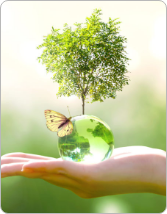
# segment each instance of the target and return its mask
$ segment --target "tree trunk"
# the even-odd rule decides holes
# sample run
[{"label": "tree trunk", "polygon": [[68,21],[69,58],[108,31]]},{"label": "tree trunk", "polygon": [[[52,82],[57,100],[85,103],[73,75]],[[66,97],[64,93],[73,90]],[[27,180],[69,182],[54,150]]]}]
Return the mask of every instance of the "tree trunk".
[{"label": "tree trunk", "polygon": [[82,113],[84,116],[85,104],[85,99],[83,94],[82,99]]}]

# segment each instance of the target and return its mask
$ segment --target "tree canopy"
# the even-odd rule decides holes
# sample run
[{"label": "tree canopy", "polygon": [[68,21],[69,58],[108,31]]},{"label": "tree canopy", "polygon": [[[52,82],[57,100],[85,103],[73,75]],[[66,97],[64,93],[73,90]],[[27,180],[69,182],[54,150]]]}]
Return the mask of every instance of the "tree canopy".
[{"label": "tree canopy", "polygon": [[80,98],[82,98],[82,112],[84,115],[84,110],[85,100],[88,96],[92,98],[92,102],[98,101],[102,102],[107,98],[116,98],[116,91],[121,91],[124,85],[128,84],[129,79],[126,75],[127,71],[128,59],[126,55],[126,48],[125,44],[128,40],[126,38],[120,35],[120,28],[118,19],[111,20],[111,17],[107,23],[103,22],[100,17],[102,15],[100,9],[95,9],[91,16],[86,18],[86,23],[75,23],[73,28],[65,24],[63,30],[52,28],[52,32],[43,38],[43,43],[36,48],[44,48],[43,52],[39,58],[38,56],[39,61],[46,65],[46,70],[53,73],[53,80],[59,84],[59,90],[57,94],[59,96],[65,96],[76,95]]}]

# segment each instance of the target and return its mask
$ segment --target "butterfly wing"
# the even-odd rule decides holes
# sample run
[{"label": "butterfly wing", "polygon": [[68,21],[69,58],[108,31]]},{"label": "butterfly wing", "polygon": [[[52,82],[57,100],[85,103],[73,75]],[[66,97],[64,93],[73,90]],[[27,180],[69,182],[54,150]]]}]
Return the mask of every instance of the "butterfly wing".
[{"label": "butterfly wing", "polygon": [[63,115],[55,111],[51,110],[45,110],[45,115],[47,128],[52,131],[55,132],[59,131],[58,130],[58,127],[62,124],[66,122],[67,118]]},{"label": "butterfly wing", "polygon": [[63,125],[61,130],[59,131],[57,132],[59,133],[57,133],[59,137],[65,137],[63,136],[68,135],[72,133],[73,129],[73,125],[71,121],[69,121]]}]

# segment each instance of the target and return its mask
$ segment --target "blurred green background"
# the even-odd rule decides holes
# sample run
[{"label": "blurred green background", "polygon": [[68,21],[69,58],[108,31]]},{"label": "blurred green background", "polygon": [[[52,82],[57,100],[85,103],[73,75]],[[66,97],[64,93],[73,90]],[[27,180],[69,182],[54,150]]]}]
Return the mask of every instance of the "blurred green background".
[{"label": "blurred green background", "polygon": [[[121,26],[121,34],[128,39],[127,49],[128,55],[131,59],[129,68],[130,85],[125,87],[122,92],[117,93],[117,99],[108,99],[102,103],[96,102],[92,104],[86,104],[86,114],[94,115],[105,121],[111,128],[113,132],[115,140],[115,148],[126,146],[141,145],[166,150],[166,62],[165,58],[166,24],[166,15],[165,4],[159,1],[141,2],[114,2],[95,2],[44,2],[11,2],[9,1],[2,4],[2,34],[1,97],[1,155],[13,152],[22,152],[43,155],[58,158],[57,139],[58,141],[57,133],[50,132],[46,127],[44,115],[44,109],[52,109],[68,116],[67,104],[70,108],[70,111],[73,116],[81,114],[81,100],[74,96],[68,98],[64,97],[57,99],[56,94],[58,90],[58,84],[52,82],[50,78],[51,74],[46,74],[45,67],[39,64],[36,59],[41,53],[36,47],[42,43],[43,36],[49,34],[52,26],[55,28],[61,28],[66,21],[70,26],[75,22],[84,22],[86,16],[90,16],[94,8],[101,8],[103,13],[102,19],[107,21],[108,17],[115,18],[119,17],[122,22]],[[18,176],[5,178],[1,180],[1,207],[4,212],[13,213],[153,213],[164,212],[166,205],[166,197],[154,194],[142,193],[109,196],[92,199],[83,199],[68,190],[54,186],[42,180],[36,179],[30,179]]]}]

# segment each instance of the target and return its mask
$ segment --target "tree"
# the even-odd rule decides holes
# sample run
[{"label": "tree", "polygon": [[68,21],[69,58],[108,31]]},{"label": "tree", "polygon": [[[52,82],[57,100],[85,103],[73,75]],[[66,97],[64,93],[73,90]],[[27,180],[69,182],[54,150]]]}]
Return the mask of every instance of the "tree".
[{"label": "tree", "polygon": [[82,99],[82,112],[84,115],[85,101],[88,95],[92,98],[92,102],[98,101],[102,102],[107,98],[116,98],[116,91],[122,91],[123,86],[127,84],[129,79],[125,74],[128,72],[126,67],[129,59],[126,56],[125,44],[128,40],[126,38],[120,35],[119,28],[120,22],[116,19],[112,20],[110,17],[108,23],[103,23],[100,17],[101,13],[101,9],[95,9],[92,15],[86,18],[86,23],[75,23],[73,29],[66,24],[65,25],[61,33],[59,29],[54,29],[52,26],[52,33],[43,38],[43,43],[36,48],[44,48],[43,52],[39,58],[38,56],[39,61],[46,65],[46,70],[53,73],[52,79],[59,84],[59,90],[57,94],[59,98],[62,95],[66,96],[75,95]]}]

